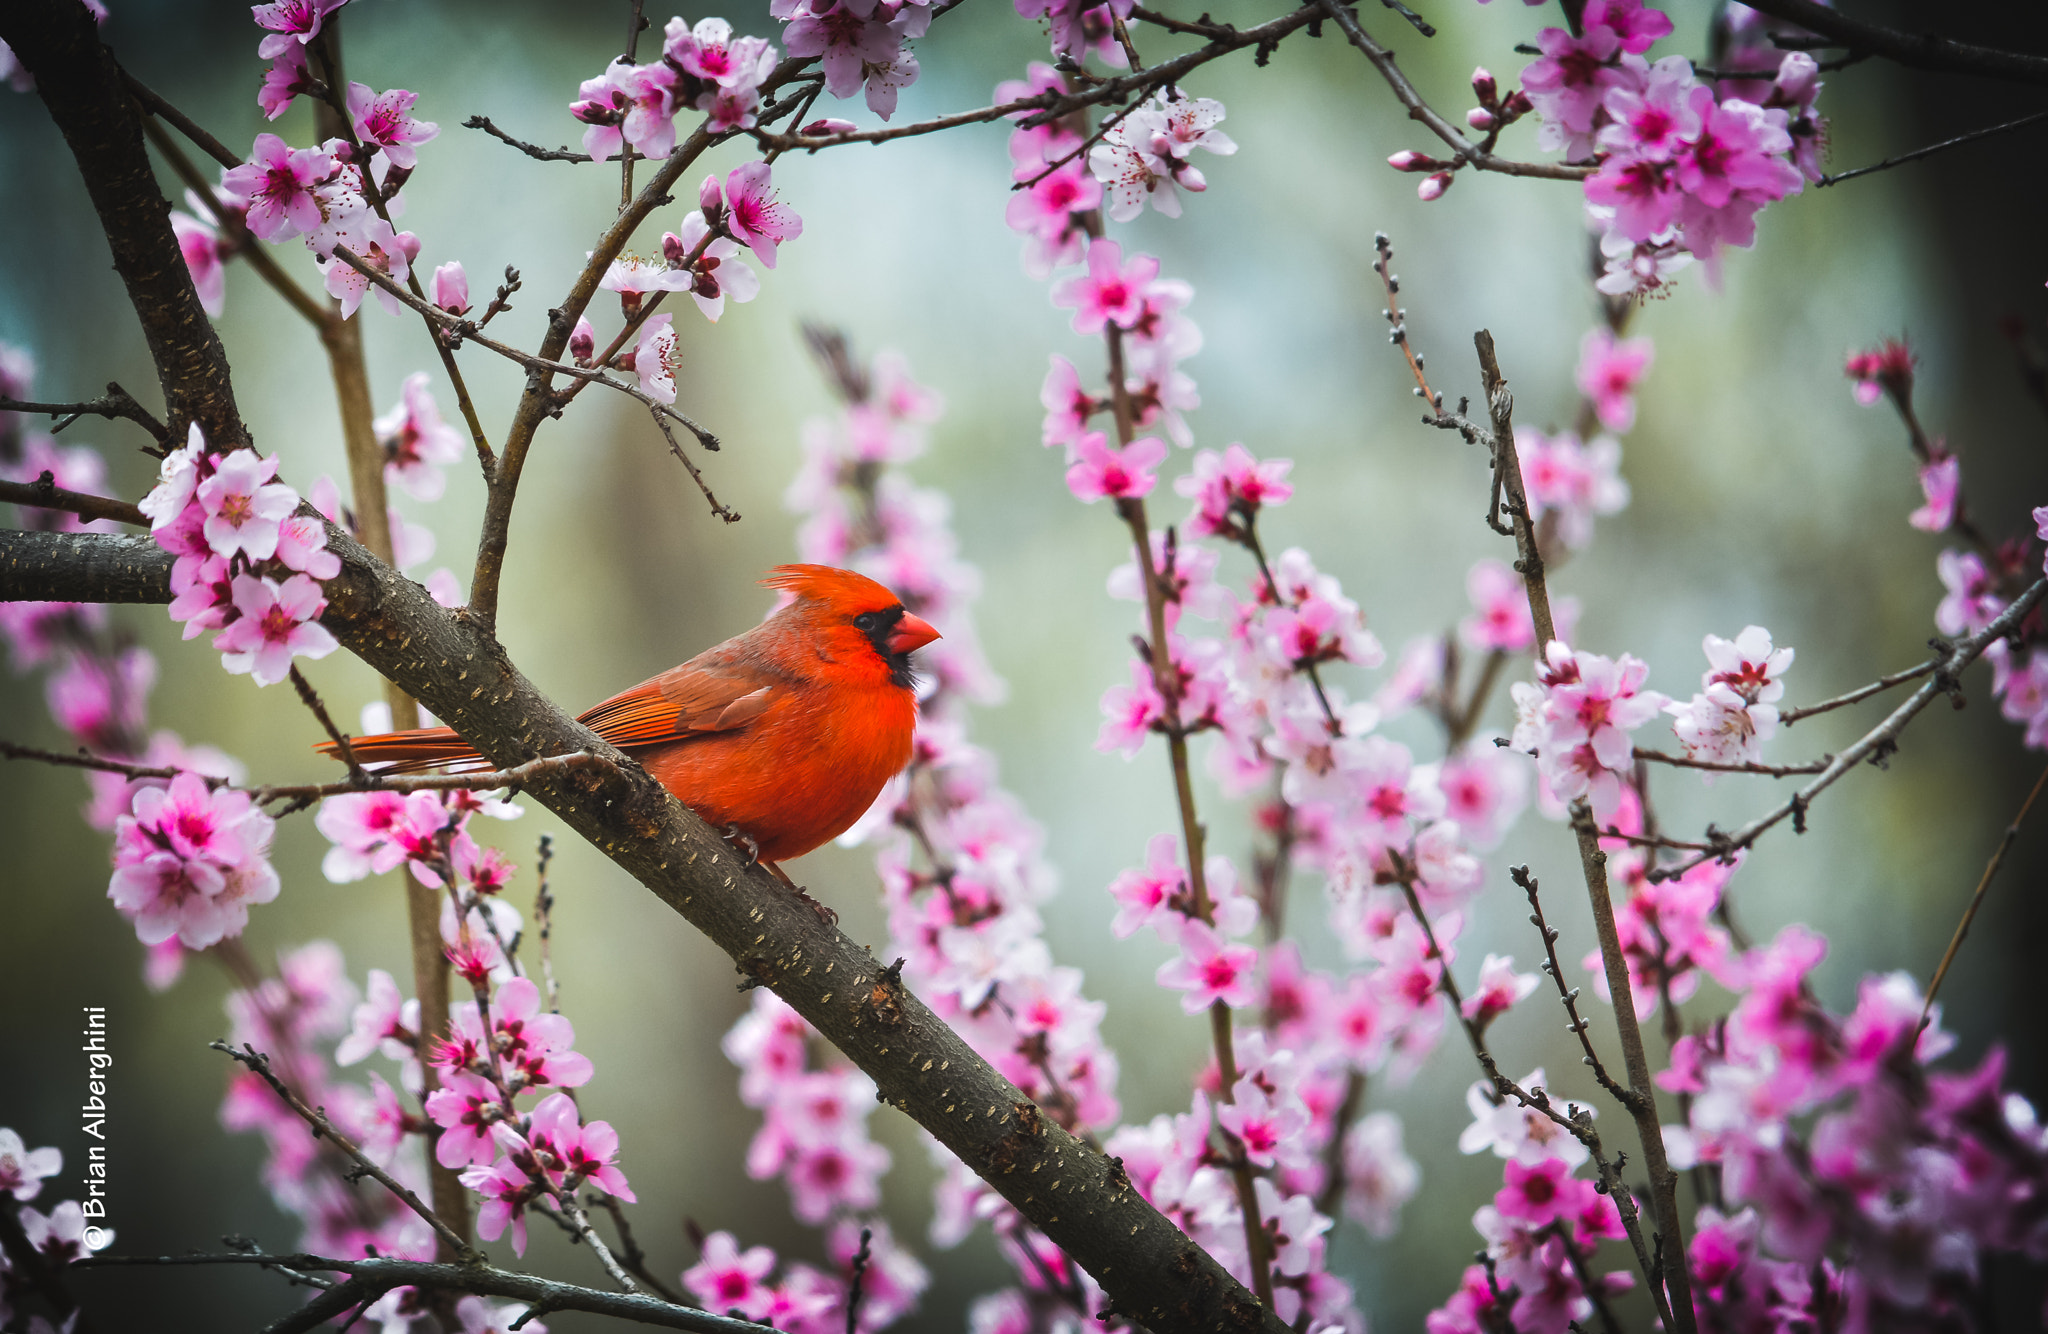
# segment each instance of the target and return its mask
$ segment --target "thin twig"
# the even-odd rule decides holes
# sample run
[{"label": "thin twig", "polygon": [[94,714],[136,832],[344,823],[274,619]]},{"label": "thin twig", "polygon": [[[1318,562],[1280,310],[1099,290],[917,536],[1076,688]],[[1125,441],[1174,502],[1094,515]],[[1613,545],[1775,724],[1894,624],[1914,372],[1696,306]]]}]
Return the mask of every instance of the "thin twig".
[{"label": "thin twig", "polygon": [[98,399],[65,403],[51,403],[17,400],[0,394],[0,411],[47,414],[60,419],[51,428],[53,434],[61,432],[80,418],[87,415],[131,420],[142,426],[162,445],[171,444],[168,427],[145,409],[117,383],[109,382],[106,394]]},{"label": "thin twig", "polygon": [[2044,769],[2017,813],[2004,832],[1997,847],[1989,860],[1943,957],[1928,985],[1918,1026],[1922,1031],[1927,1026],[1935,998],[1986,896],[1989,887],[2007,852],[2017,836],[2034,803],[2048,783],[2048,769]]},{"label": "thin twig", "polygon": [[680,1305],[687,1304],[686,1299],[671,1288],[648,1267],[646,1254],[639,1245],[618,1199],[608,1193],[597,1196],[597,1203],[610,1215],[619,1234],[621,1251],[620,1260],[624,1267],[664,1300]]},{"label": "thin twig", "polygon": [[172,125],[188,140],[225,168],[243,166],[243,159],[172,104],[137,79],[123,67],[121,77],[132,95],[153,115]]},{"label": "thin twig", "polygon": [[1817,187],[1826,187],[1843,181],[1878,172],[1933,155],[1957,146],[1998,135],[2048,119],[2048,111],[2043,111],[1997,125],[1977,130],[1866,166],[1831,175],[1822,175],[1815,183]]},{"label": "thin twig", "polygon": [[1580,1015],[1577,1006],[1579,989],[1568,987],[1554,946],[1560,932],[1545,921],[1540,901],[1538,880],[1531,874],[1526,864],[1511,868],[1510,879],[1524,891],[1531,908],[1530,919],[1543,939],[1546,956],[1542,970],[1551,976],[1571,1022],[1567,1028],[1578,1037],[1584,1054],[1582,1060],[1592,1071],[1598,1083],[1625,1107],[1630,1106],[1632,1095],[1612,1078],[1601,1061],[1590,1040],[1588,1021]]},{"label": "thin twig", "polygon": [[518,150],[530,158],[541,161],[562,161],[576,163],[587,163],[594,160],[590,154],[572,151],[565,147],[558,149],[547,149],[518,139],[501,130],[487,116],[473,115],[463,122],[464,127],[483,131]]},{"label": "thin twig", "polygon": [[111,520],[146,528],[151,526],[150,520],[131,502],[66,490],[55,486],[53,473],[46,470],[33,482],[0,481],[0,501],[30,507],[68,512],[87,520]]},{"label": "thin twig", "polygon": [[871,1257],[870,1245],[873,1230],[864,1226],[861,1230],[859,1247],[852,1259],[850,1284],[845,1315],[845,1334],[857,1334],[860,1308],[864,1298],[863,1283],[867,1266]]},{"label": "thin twig", "polygon": [[272,1269],[345,1273],[364,1286],[349,1291],[347,1305],[337,1305],[309,1323],[271,1326],[271,1330],[309,1330],[360,1303],[365,1293],[372,1299],[393,1288],[408,1286],[502,1297],[528,1302],[534,1308],[513,1327],[536,1314],[560,1310],[589,1312],[697,1334],[773,1334],[771,1327],[641,1295],[606,1292],[502,1269],[485,1262],[449,1263],[404,1260],[386,1257],[332,1258],[300,1253],[278,1255],[239,1253],[172,1256],[94,1256],[75,1262],[77,1268],[208,1265],[251,1265]]},{"label": "thin twig", "polygon": [[289,669],[289,677],[300,699],[315,716],[335,746],[349,771],[352,782],[360,783],[365,778],[365,773],[355,754],[349,737],[336,726],[319,695],[294,663]]},{"label": "thin twig", "polygon": [[1937,695],[1955,690],[1961,673],[1979,657],[1989,645],[2011,634],[2048,592],[2048,577],[2036,581],[1981,631],[1955,645],[1928,681],[1878,725],[1836,756],[1821,773],[1782,804],[1727,836],[1716,853],[1701,853],[1674,865],[1651,871],[1652,880],[1672,879],[1711,858],[1727,861],[1735,851],[1752,845],[1764,832],[1787,819],[1793,819],[1796,831],[1803,832],[1806,812],[1813,799],[1866,759],[1878,759],[1895,749],[1898,735]]},{"label": "thin twig", "polygon": [[1930,673],[1941,665],[1941,658],[1935,657],[1908,669],[1884,677],[1839,696],[1811,706],[1781,710],[1779,717],[1780,726],[1789,726],[1807,717],[1827,712],[1850,705]]},{"label": "thin twig", "polygon": [[1634,759],[1711,772],[1736,773],[1780,777],[1820,773],[1825,769],[1833,757],[1825,756],[1820,760],[1794,765],[1773,765],[1749,762],[1722,762],[1710,761],[1638,747],[1634,752]]},{"label": "thin twig", "polygon": [[[537,851],[538,884],[535,905],[539,965],[549,1011],[559,1013],[559,987],[552,968],[551,949],[553,896],[548,878],[553,852],[553,838],[544,833],[539,836]],[[622,1236],[630,1252],[636,1250],[621,1221]]]},{"label": "thin twig", "polygon": [[310,1107],[272,1071],[269,1057],[247,1044],[239,1051],[223,1040],[208,1043],[210,1048],[226,1054],[262,1079],[287,1106],[304,1120],[318,1137],[324,1137],[355,1162],[362,1173],[376,1180],[423,1219],[452,1250],[467,1262],[482,1258],[415,1193],[377,1165],[349,1138],[337,1130],[322,1111]]}]

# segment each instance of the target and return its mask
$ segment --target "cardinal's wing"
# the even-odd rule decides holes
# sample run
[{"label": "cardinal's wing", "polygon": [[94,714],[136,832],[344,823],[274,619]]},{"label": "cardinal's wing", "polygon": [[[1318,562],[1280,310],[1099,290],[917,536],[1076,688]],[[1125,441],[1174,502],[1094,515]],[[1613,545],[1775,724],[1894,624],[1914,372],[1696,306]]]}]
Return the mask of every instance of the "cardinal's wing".
[{"label": "cardinal's wing", "polygon": [[661,743],[703,734],[741,729],[770,706],[778,689],[788,689],[754,665],[706,654],[611,698],[581,715],[579,720],[622,749]]}]

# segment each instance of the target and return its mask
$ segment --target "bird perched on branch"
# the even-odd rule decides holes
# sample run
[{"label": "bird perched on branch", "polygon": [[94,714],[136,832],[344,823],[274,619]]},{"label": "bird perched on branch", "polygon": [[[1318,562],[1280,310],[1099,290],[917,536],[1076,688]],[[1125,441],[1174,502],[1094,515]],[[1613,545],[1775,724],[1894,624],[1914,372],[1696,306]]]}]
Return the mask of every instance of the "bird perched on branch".
[{"label": "bird perched on branch", "polygon": [[[762,583],[794,597],[761,624],[584,712],[578,720],[637,760],[675,797],[787,881],[775,864],[810,852],[851,827],[910,758],[916,713],[910,653],[941,636],[886,587],[853,571],[800,563],[776,567]],[[367,736],[350,742],[357,761],[386,773],[489,768],[488,762],[448,727]],[[328,741],[316,749],[337,756],[340,748]]]}]

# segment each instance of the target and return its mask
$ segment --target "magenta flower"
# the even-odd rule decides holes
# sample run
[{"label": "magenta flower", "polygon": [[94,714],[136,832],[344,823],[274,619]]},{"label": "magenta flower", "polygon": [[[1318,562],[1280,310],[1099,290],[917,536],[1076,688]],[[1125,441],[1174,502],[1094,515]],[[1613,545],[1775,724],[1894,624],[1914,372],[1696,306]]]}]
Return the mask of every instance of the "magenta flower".
[{"label": "magenta flower", "polygon": [[499,1091],[485,1079],[463,1070],[443,1070],[440,1088],[427,1096],[424,1107],[429,1118],[442,1129],[436,1144],[436,1159],[442,1167],[453,1168],[490,1164],[496,1151],[491,1128],[503,1118],[504,1108]]},{"label": "magenta flower", "polygon": [[313,82],[308,69],[305,46],[292,40],[276,53],[259,89],[258,102],[267,119],[274,121],[283,115],[297,96],[311,90]]},{"label": "magenta flower", "polygon": [[612,1160],[616,1157],[619,1139],[607,1122],[599,1121],[581,1124],[575,1103],[567,1093],[553,1093],[542,1099],[529,1115],[526,1140],[551,1185],[571,1195],[586,1183],[627,1202],[637,1201],[625,1177]]},{"label": "magenta flower", "polygon": [[1909,397],[1913,386],[1916,358],[1907,344],[1901,339],[1885,338],[1874,350],[1849,354],[1845,364],[1845,373],[1856,382],[1854,393],[1857,402],[1865,406],[1873,405],[1887,392],[1902,402]]},{"label": "magenta flower", "polygon": [[791,1212],[801,1221],[815,1225],[824,1223],[835,1214],[873,1209],[880,1203],[879,1179],[892,1163],[887,1149],[869,1139],[848,1139],[816,1146],[798,1147],[784,1173],[791,1195]]},{"label": "magenta flower", "polygon": [[75,653],[45,681],[45,697],[54,720],[89,749],[104,754],[125,754],[144,729],[147,696],[156,679],[156,660],[146,649],[132,647],[104,654]]},{"label": "magenta flower", "polygon": [[1483,1027],[1533,992],[1540,983],[1536,974],[1518,974],[1513,970],[1513,958],[1489,953],[1482,964],[1477,985],[1463,1002],[1462,1015]]},{"label": "magenta flower", "polygon": [[1989,624],[2004,608],[2004,600],[1999,596],[1996,578],[1975,552],[1950,548],[1937,555],[1937,573],[1948,593],[1936,608],[1935,623],[1941,633],[1951,636],[1976,633]]},{"label": "magenta flower", "polygon": [[718,1231],[705,1238],[698,1264],[683,1273],[682,1282],[704,1305],[705,1309],[722,1315],[736,1310],[742,1318],[756,1320],[766,1313],[774,1300],[766,1280],[776,1263],[775,1252],[759,1245],[741,1253],[731,1232]]},{"label": "magenta flower", "polygon": [[294,656],[321,659],[340,646],[332,634],[314,621],[327,606],[318,583],[305,574],[295,574],[281,584],[265,576],[237,575],[232,579],[233,604],[241,614],[217,635],[212,645],[223,653],[223,666],[231,673],[250,673],[260,686],[286,679]]},{"label": "magenta flower", "polygon": [[1614,210],[1613,234],[1631,242],[1646,243],[1671,229],[1682,197],[1670,164],[1656,159],[1618,154],[1607,159],[1583,185],[1587,203]]},{"label": "magenta flower", "polygon": [[1191,911],[1191,903],[1176,904],[1187,892],[1187,879],[1180,865],[1178,843],[1172,834],[1160,833],[1148,840],[1145,868],[1122,871],[1107,888],[1120,907],[1111,929],[1120,940],[1149,924],[1171,938],[1173,934],[1172,913]]},{"label": "magenta flower", "polygon": [[1086,504],[1104,498],[1142,497],[1152,492],[1157,480],[1154,470],[1168,453],[1168,445],[1155,437],[1142,438],[1121,449],[1111,448],[1103,432],[1088,432],[1080,437],[1075,446],[1075,462],[1067,469],[1066,480],[1071,492]]},{"label": "magenta flower", "polygon": [[1637,159],[1667,161],[1699,134],[1705,113],[1715,104],[1712,90],[1697,83],[1688,59],[1673,55],[1651,66],[1642,86],[1617,85],[1606,90],[1602,105],[1612,120],[1596,136],[1602,148]]},{"label": "magenta flower", "polygon": [[1099,207],[1102,197],[1102,186],[1077,161],[1059,168],[1027,188],[1013,193],[1006,208],[1006,223],[1012,230],[1054,243],[1061,241],[1073,229],[1073,214]]},{"label": "magenta flower", "polygon": [[523,1255],[527,1242],[527,1232],[524,1214],[526,1206],[544,1193],[544,1187],[519,1164],[520,1155],[508,1154],[489,1163],[487,1148],[484,1163],[467,1168],[461,1175],[462,1184],[485,1197],[476,1219],[479,1238],[494,1242],[510,1227],[515,1254]]},{"label": "magenta flower", "polygon": [[770,270],[776,266],[776,248],[779,243],[799,237],[803,229],[802,219],[787,205],[778,202],[770,185],[771,167],[765,162],[751,162],[734,169],[726,179],[727,227],[734,239],[748,246]]},{"label": "magenta flower", "polygon": [[223,185],[248,201],[246,219],[250,232],[261,240],[280,241],[321,229],[324,215],[314,189],[330,177],[335,166],[332,154],[318,149],[293,150],[276,134],[257,134],[249,162],[225,172]]},{"label": "magenta flower", "polygon": [[1940,452],[1937,447],[1934,457],[1919,469],[1918,476],[1925,500],[1924,504],[1908,516],[1908,522],[1914,528],[1928,532],[1944,532],[1953,524],[1960,496],[1960,465],[1957,456]]},{"label": "magenta flower", "polygon": [[1523,69],[1522,84],[1542,124],[1537,144],[1547,150],[1562,150],[1573,159],[1590,152],[1595,118],[1606,90],[1627,80],[1628,75],[1613,63],[1621,48],[1620,38],[1610,27],[1586,26],[1583,37],[1575,38],[1563,28],[1546,28],[1539,34],[1537,44],[1544,55]]},{"label": "magenta flower", "polygon": [[665,30],[664,58],[696,77],[726,89],[756,86],[774,64],[773,47],[763,38],[748,36],[735,38],[730,23],[721,18],[704,18],[689,30],[680,18],[672,18]]},{"label": "magenta flower", "polygon": [[1633,426],[1635,415],[1634,391],[1654,360],[1654,345],[1648,337],[1617,341],[1609,329],[1598,327],[1589,331],[1581,341],[1581,356],[1576,373],[1579,388],[1594,405],[1601,424],[1611,431],[1623,434]]},{"label": "magenta flower", "polygon": [[1065,281],[1052,293],[1055,307],[1074,307],[1073,329],[1086,336],[1100,333],[1107,322],[1131,329],[1142,312],[1143,290],[1158,275],[1159,263],[1155,257],[1139,255],[1125,266],[1119,243],[1102,237],[1090,243],[1087,254],[1088,274]]},{"label": "magenta flower", "polygon": [[412,169],[417,163],[416,145],[434,139],[440,133],[437,124],[414,119],[411,113],[418,94],[404,89],[394,89],[377,94],[364,84],[351,82],[348,88],[346,102],[353,126],[364,143],[381,149],[394,167]]},{"label": "magenta flower", "polygon": [[275,35],[264,37],[259,46],[259,55],[266,59],[274,58],[291,46],[302,47],[319,35],[326,16],[343,6],[348,0],[276,0],[276,2],[252,6],[251,13],[256,24]]},{"label": "magenta flower", "polygon": [[[396,232],[383,218],[373,218],[364,224],[357,235],[337,238],[336,244],[348,250],[371,269],[402,283],[410,273],[411,260],[419,253],[420,242],[412,232]],[[342,318],[351,317],[374,286],[366,275],[352,266],[331,257],[325,261],[325,289],[340,300]],[[378,286],[375,293],[379,302],[390,314],[397,315],[401,308],[396,296]]]},{"label": "magenta flower", "polygon": [[1519,653],[1534,646],[1534,629],[1524,581],[1506,563],[1492,559],[1481,559],[1470,568],[1465,586],[1476,613],[1460,622],[1460,634],[1468,645],[1476,649]]},{"label": "magenta flower", "polygon": [[727,295],[736,303],[750,302],[759,292],[759,279],[752,269],[738,259],[739,245],[723,237],[707,240],[711,229],[702,213],[694,211],[685,217],[680,234],[664,234],[664,252],[679,258],[694,254],[698,256],[692,270],[680,270],[693,300],[707,319],[715,323],[722,313]]},{"label": "magenta flower", "polygon": [[205,949],[246,926],[248,905],[273,900],[280,884],[267,859],[275,822],[254,807],[248,793],[226,788],[211,790],[202,776],[180,771],[165,788],[145,787],[134,794],[132,814],[122,816],[115,827],[114,868],[107,897],[134,922],[142,943],[156,945],[177,936],[188,949]]},{"label": "magenta flower", "polygon": [[253,450],[234,450],[216,463],[213,473],[196,487],[196,497],[206,516],[202,530],[212,553],[229,559],[239,552],[256,561],[271,559],[277,550],[280,520],[291,514],[298,504],[297,494],[290,486],[273,482],[279,463],[276,455],[260,459]]},{"label": "magenta flower", "polygon": [[1793,145],[1781,122],[1755,105],[1733,100],[1718,104],[1703,115],[1701,133],[1674,160],[1677,181],[1685,191],[1710,209],[1726,207],[1737,191],[1753,193],[1771,201],[1802,189],[1803,178],[1785,157]]},{"label": "magenta flower", "polygon": [[1590,745],[1605,767],[1619,771],[1633,765],[1633,748],[1628,734],[1656,715],[1667,701],[1665,695],[1642,689],[1649,665],[1627,653],[1615,659],[1582,651],[1576,653],[1555,640],[1547,648],[1550,724],[1549,743],[1556,746]]},{"label": "magenta flower", "polygon": [[200,219],[175,210],[171,214],[171,224],[204,310],[211,316],[219,316],[224,309],[225,291],[225,271],[221,241],[216,229]]},{"label": "magenta flower", "polygon": [[1241,1142],[1248,1160],[1262,1168],[1274,1167],[1277,1160],[1296,1167],[1307,1151],[1303,1137],[1310,1128],[1311,1116],[1298,1097],[1271,1098],[1253,1082],[1241,1082],[1235,1102],[1218,1106],[1217,1121]]},{"label": "magenta flower", "polygon": [[1250,1005],[1256,997],[1255,976],[1259,955],[1256,947],[1245,944],[1229,944],[1219,937],[1213,927],[1191,918],[1182,924],[1179,935],[1180,954],[1160,966],[1155,977],[1160,986],[1185,992],[1180,1001],[1186,1014],[1199,1014],[1218,1000],[1235,1009]]}]

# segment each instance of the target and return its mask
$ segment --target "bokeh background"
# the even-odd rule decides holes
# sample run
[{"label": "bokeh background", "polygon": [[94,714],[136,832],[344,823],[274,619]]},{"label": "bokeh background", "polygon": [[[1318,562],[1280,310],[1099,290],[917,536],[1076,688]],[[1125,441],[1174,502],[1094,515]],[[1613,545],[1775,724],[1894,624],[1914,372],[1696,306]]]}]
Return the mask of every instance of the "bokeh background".
[{"label": "bokeh background", "polygon": [[[778,162],[775,180],[806,222],[755,300],[711,327],[683,309],[682,405],[727,442],[699,463],[743,523],[717,523],[638,411],[594,392],[539,437],[516,521],[501,633],[515,661],[575,709],[755,623],[768,604],[751,580],[792,553],[793,519],[781,506],[804,418],[830,406],[797,332],[803,319],[839,324],[862,349],[896,348],[949,405],[915,477],[950,493],[963,550],[985,577],[978,627],[1009,696],[974,724],[1048,837],[1064,888],[1046,915],[1051,946],[1106,1003],[1127,1120],[1183,1108],[1207,1030],[1150,981],[1164,951],[1148,937],[1114,941],[1105,886],[1170,819],[1170,786],[1157,748],[1131,763],[1093,750],[1099,691],[1124,678],[1132,611],[1103,593],[1123,538],[1106,510],[1075,505],[1038,438],[1037,390],[1050,351],[1092,367],[1098,353],[1020,270],[1000,126]],[[1699,638],[1760,622],[1798,651],[1787,702],[1810,702],[1920,659],[1932,627],[1937,541],[1904,525],[1919,496],[1897,420],[1854,405],[1840,369],[1845,349],[1904,333],[1920,352],[1922,419],[1962,455],[1969,502],[1990,532],[2014,532],[2048,492],[2040,405],[2025,394],[2001,320],[2043,328],[2039,128],[1770,207],[1755,252],[1729,254],[1716,284],[1696,267],[1635,322],[1658,349],[1623,463],[1635,499],[1553,583],[1584,602],[1581,643],[1650,660],[1652,685],[1685,696],[1703,667]],[[1198,443],[1295,458],[1296,499],[1267,528],[1341,577],[1389,648],[1456,622],[1471,561],[1510,553],[1482,525],[1483,460],[1418,421],[1369,266],[1375,230],[1392,234],[1413,336],[1451,396],[1475,391],[1470,332],[1492,328],[1526,424],[1568,422],[1578,338],[1596,319],[1576,189],[1469,175],[1435,205],[1381,164],[1396,148],[1428,148],[1355,53],[1331,36],[1289,40],[1262,70],[1244,53],[1202,70],[1191,90],[1225,101],[1238,155],[1202,163],[1213,185],[1176,223],[1149,212],[1119,234],[1196,286]],[[0,1123],[65,1151],[71,1169],[46,1200],[77,1186],[78,1007],[107,1006],[115,1047],[112,1215],[122,1252],[178,1253],[242,1232],[282,1250],[296,1234],[256,1180],[260,1143],[219,1129],[226,978],[202,959],[163,997],[143,988],[134,933],[106,902],[107,845],[76,818],[85,787],[74,773],[0,766]],[[693,1261],[682,1220],[816,1259],[820,1240],[790,1219],[781,1185],[747,1180],[740,1152],[755,1123],[716,1044],[743,1006],[726,958],[573,837],[558,843],[555,947],[565,1006],[598,1070],[584,1104],[621,1130],[643,1244],[669,1273]],[[442,124],[406,194],[426,265],[461,258],[480,297],[507,263],[526,280],[502,334],[530,345],[617,201],[615,170],[532,162],[460,124],[476,113],[531,141],[574,142],[566,101],[616,52],[615,7],[357,0],[345,23],[352,77],[421,91],[419,113]],[[1820,992],[1840,1008],[1869,970],[1931,971],[1985,858],[2039,766],[1996,714],[1980,667],[1963,711],[1935,707],[1884,772],[1857,773],[1822,800],[1803,839],[1780,831],[1732,884],[1734,909],[1759,937],[1802,919],[1830,937]],[[34,97],[0,93],[0,339],[34,349],[42,398],[85,398],[114,378],[154,405],[154,377],[69,156]],[[1425,1184],[1391,1241],[1340,1225],[1333,1259],[1379,1330],[1416,1329],[1478,1244],[1469,1215],[1498,1185],[1498,1163],[1456,1154],[1471,1064],[1452,1036],[1408,1087],[1374,1086],[1369,1104],[1402,1111]],[[1966,1059],[2004,1040],[2018,1088],[2042,1097],[2043,833],[2024,832],[1944,998]],[[124,3],[104,32],[129,69],[236,147],[267,127],[309,143],[309,111],[262,123],[255,32],[241,6]],[[345,473],[331,389],[314,335],[239,266],[220,322],[246,418],[295,483]],[[315,725],[289,692],[229,677],[152,607],[115,614],[163,663],[151,720],[241,756],[260,781],[318,780]],[[2032,109],[2016,92],[1869,63],[1831,76],[1823,101],[1836,171]],[[407,971],[396,881],[330,886],[317,871],[324,843],[304,814],[279,828],[280,900],[256,911],[246,940],[261,957],[321,937],[344,948],[352,971]],[[255,1327],[292,1300],[270,1276],[174,1270],[98,1274],[78,1284],[106,1329]],[[1370,6],[1364,16],[1442,111],[1458,114],[1475,63],[1511,79],[1547,13],[1443,0],[1432,42]],[[935,27],[901,119],[978,105],[1046,47],[1000,0],[979,0]],[[874,1129],[896,1155],[885,1208],[936,1274],[915,1329],[961,1329],[966,1302],[1008,1278],[985,1234],[953,1253],[923,1247],[931,1171],[907,1121],[881,1109]],[[1535,951],[1505,865],[1527,860],[1548,882],[1568,961],[1592,947],[1566,833],[1530,816],[1496,857],[1460,954]],[[1656,776],[1671,828],[1731,827],[1783,797],[1765,781]],[[858,940],[884,941],[868,857],[829,849],[800,868]],[[458,464],[440,504],[398,503],[466,577],[482,492]],[[1509,1072],[1578,1069],[1548,1005],[1533,1001],[1493,1030]],[[413,369],[439,370],[415,321],[362,315],[379,410]],[[153,471],[131,428],[87,420],[64,437],[104,448],[118,494],[140,496]],[[2038,19],[1989,3],[1942,7],[1954,34],[2040,50]],[[34,677],[0,677],[5,736],[59,746]],[[1875,704],[1804,723],[1772,747],[1787,759],[1837,748],[1878,718]],[[489,430],[501,433],[520,382],[511,368],[474,349],[463,360]],[[345,721],[377,694],[369,669],[339,654],[307,671]],[[483,832],[528,866],[550,820],[540,809]],[[1203,790],[1213,849],[1247,852],[1245,812]],[[529,1263],[592,1283],[597,1269],[538,1227]],[[1293,908],[1312,961],[1335,965],[1311,882]],[[1675,3],[1673,49],[1703,54],[1711,5]],[[2018,1274],[1992,1286],[2017,1312],[2041,1309]],[[761,5],[724,10],[741,31],[775,32]],[[274,252],[309,287],[311,257],[292,244]],[[1413,718],[1393,730],[1427,754],[1437,738]],[[680,221],[682,203],[657,213],[642,248]],[[1219,15],[1246,24],[1280,10],[1229,5]],[[735,143],[705,164],[722,172],[751,154]]]}]

